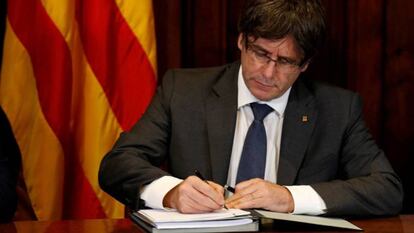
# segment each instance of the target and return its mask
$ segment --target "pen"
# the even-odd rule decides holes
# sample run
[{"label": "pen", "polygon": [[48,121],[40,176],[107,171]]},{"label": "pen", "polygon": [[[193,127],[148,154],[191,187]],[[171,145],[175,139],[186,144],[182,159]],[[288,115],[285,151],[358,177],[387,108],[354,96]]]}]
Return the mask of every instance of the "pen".
[{"label": "pen", "polygon": [[195,175],[199,178],[204,181],[208,184],[210,184],[208,182],[202,175],[198,170],[194,170]]},{"label": "pen", "polygon": [[[202,175],[198,170],[195,170],[194,172],[197,177],[204,181],[208,184],[208,182]],[[225,184],[224,189],[232,193],[235,193],[235,188],[232,187],[228,185],[226,185]]]},{"label": "pen", "polygon": [[228,185],[225,185],[224,188],[225,189],[230,192],[233,193],[235,193],[235,188],[232,187]]},{"label": "pen", "polygon": [[[209,184],[208,182],[202,175],[198,170],[194,170],[195,175],[199,178],[204,181],[208,184]],[[227,186],[227,188],[231,188],[233,191],[234,189],[229,186],[228,187],[226,184],[225,189],[226,187]],[[223,205],[224,208],[227,209],[229,209],[225,206],[227,205]]]}]

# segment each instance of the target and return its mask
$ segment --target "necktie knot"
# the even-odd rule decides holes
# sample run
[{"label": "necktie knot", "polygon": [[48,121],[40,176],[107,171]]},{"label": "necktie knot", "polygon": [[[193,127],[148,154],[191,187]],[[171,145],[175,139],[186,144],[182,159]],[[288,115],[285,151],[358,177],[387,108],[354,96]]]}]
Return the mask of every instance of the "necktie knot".
[{"label": "necktie knot", "polygon": [[250,106],[253,112],[255,120],[262,122],[265,117],[271,112],[275,110],[266,104],[261,104],[254,102],[256,103],[251,103]]}]

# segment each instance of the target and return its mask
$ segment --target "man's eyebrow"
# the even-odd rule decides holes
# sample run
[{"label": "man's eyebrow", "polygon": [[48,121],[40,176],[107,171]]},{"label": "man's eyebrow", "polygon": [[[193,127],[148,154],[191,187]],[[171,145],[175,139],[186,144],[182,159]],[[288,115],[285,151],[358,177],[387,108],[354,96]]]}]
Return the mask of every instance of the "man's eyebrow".
[{"label": "man's eyebrow", "polygon": [[[286,60],[286,61],[294,63],[298,61],[297,60],[291,57],[283,56],[284,55],[280,55],[276,57],[278,57],[278,59]],[[267,50],[259,45],[255,44],[251,44],[251,46],[255,47],[256,49],[260,50],[268,55],[271,54],[269,55],[273,54]]]},{"label": "man's eyebrow", "polygon": [[251,43],[253,44],[250,45],[256,48],[256,49],[261,50],[261,51],[267,53],[265,54],[270,54],[272,53],[259,45]]},{"label": "man's eyebrow", "polygon": [[[267,56],[272,54],[272,53],[261,46],[253,43],[254,42],[250,43],[250,47],[251,46],[261,51],[262,52],[264,52]],[[298,62],[295,58],[291,57],[284,56],[282,55],[278,55],[277,58],[283,60],[285,60],[291,63],[298,63]]]},{"label": "man's eyebrow", "polygon": [[285,60],[292,63],[296,63],[297,62],[294,58],[283,56],[278,56],[278,59],[283,60]]}]

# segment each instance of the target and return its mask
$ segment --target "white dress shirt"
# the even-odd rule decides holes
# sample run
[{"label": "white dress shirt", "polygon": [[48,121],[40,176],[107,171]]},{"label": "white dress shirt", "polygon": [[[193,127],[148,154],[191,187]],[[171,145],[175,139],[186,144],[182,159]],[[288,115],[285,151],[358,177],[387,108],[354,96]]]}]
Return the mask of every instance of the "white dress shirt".
[{"label": "white dress shirt", "polygon": [[[236,126],[228,175],[227,185],[228,184],[234,187],[239,163],[246,134],[250,125],[254,119],[253,113],[249,104],[253,102],[265,103],[275,110],[266,116],[263,122],[265,127],[267,138],[267,152],[265,174],[264,179],[273,183],[277,183],[277,170],[279,162],[279,158],[281,137],[284,114],[291,89],[288,89],[281,97],[268,101],[261,101],[252,95],[245,84],[240,66],[238,78],[238,106]],[[317,215],[325,213],[326,206],[324,202],[317,192],[310,185],[299,185],[295,186],[286,186],[291,193],[294,201],[294,214],[306,214]],[[143,199],[148,207],[155,208],[163,208],[162,201],[167,192],[183,180],[169,176],[164,176],[145,186],[141,191],[141,199]]]}]

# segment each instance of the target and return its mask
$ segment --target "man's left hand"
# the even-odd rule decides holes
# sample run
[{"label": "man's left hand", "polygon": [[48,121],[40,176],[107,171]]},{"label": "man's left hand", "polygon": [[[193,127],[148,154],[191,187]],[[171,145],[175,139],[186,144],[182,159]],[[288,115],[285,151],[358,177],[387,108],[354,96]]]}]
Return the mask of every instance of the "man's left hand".
[{"label": "man's left hand", "polygon": [[293,212],[294,208],[294,203],[292,195],[286,187],[271,183],[262,179],[255,178],[250,180],[244,181],[236,185],[235,190],[235,194],[226,200],[225,207],[232,208],[247,209],[256,208],[260,208],[272,211],[288,213]]}]

